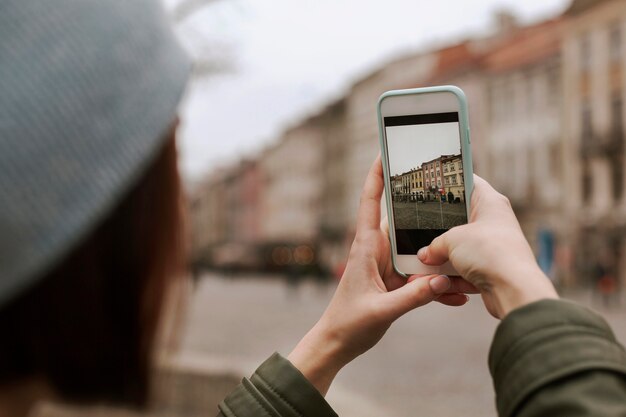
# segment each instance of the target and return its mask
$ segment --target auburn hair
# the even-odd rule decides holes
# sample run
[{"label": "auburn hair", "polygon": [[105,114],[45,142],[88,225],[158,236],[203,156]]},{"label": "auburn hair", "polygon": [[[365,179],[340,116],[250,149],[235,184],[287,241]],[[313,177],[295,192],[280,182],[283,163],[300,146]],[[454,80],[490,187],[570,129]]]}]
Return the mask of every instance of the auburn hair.
[{"label": "auburn hair", "polygon": [[25,378],[42,376],[63,399],[75,402],[105,401],[138,406],[144,406],[149,396],[150,376],[158,324],[169,282],[182,271],[185,253],[181,186],[177,164],[175,132],[172,128],[164,146],[143,175],[104,221],[32,289],[0,309],[0,385]]}]

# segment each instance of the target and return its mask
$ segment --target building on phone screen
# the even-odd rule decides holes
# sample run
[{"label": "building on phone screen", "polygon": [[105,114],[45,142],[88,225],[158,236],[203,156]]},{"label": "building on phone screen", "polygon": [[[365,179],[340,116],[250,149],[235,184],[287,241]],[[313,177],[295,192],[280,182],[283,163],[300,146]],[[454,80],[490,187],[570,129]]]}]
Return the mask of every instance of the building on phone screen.
[{"label": "building on phone screen", "polygon": [[462,159],[460,155],[455,155],[442,160],[443,168],[444,186],[446,190],[447,202],[464,202],[465,197],[464,193],[465,191],[464,184]]}]

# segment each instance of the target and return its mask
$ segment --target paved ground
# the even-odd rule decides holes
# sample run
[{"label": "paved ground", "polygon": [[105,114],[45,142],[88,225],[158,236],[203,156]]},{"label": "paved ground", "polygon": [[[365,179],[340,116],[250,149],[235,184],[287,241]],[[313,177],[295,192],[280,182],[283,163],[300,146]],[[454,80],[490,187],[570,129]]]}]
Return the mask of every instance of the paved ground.
[{"label": "paved ground", "polygon": [[[342,417],[402,416],[475,416],[486,417],[495,416],[491,383],[486,364],[489,344],[497,322],[485,312],[479,298],[474,298],[462,309],[449,308],[436,304],[421,308],[400,319],[374,349],[356,360],[342,371],[331,388],[328,399]],[[251,277],[226,281],[214,275],[208,275],[201,282],[192,299],[181,354],[192,363],[204,362],[207,368],[234,370],[248,375],[263,360],[275,351],[287,354],[323,311],[332,294],[333,286],[322,288],[306,283],[294,294],[289,293],[281,280]],[[626,310],[605,313],[622,342],[626,342]],[[579,294],[576,298],[586,303],[591,299],[587,294]]]},{"label": "paved ground", "polygon": [[448,229],[467,222],[464,204],[454,204],[434,202],[394,202],[395,226],[399,229]]}]

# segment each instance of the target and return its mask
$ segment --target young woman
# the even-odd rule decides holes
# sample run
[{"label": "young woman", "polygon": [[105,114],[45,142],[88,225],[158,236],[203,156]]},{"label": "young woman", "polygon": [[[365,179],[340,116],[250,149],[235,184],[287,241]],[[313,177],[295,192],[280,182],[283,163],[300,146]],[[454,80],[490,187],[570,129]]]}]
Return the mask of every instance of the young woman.
[{"label": "young woman", "polygon": [[[5,0],[0,6],[0,305],[0,417],[23,417],[42,399],[82,403],[109,402],[140,406],[149,398],[149,377],[162,310],[181,275],[184,258],[182,203],[175,148],[176,109],[189,67],[156,3],[148,0],[57,0]],[[460,307],[467,301],[466,293],[480,292],[489,313],[504,320],[496,333],[490,357],[500,416],[620,416],[626,414],[626,355],[601,317],[560,299],[538,267],[507,201],[477,176],[470,224],[449,231],[417,254],[423,262],[434,265],[450,260],[463,277],[415,276],[406,280],[394,273],[390,263],[388,236],[379,215],[383,186],[380,161],[376,160],[365,183],[358,218],[357,233],[341,283],[327,310],[286,359],[276,353],[220,404],[223,416],[335,416],[323,397],[339,369],[376,344],[398,316],[432,301]]]}]

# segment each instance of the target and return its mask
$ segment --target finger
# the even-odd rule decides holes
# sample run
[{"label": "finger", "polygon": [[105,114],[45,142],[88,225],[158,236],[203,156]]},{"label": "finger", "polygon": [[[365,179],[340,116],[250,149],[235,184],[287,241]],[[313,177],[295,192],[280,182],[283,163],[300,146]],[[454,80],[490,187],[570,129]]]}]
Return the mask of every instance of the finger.
[{"label": "finger", "polygon": [[449,288],[446,292],[447,293],[473,294],[479,294],[480,292],[474,285],[464,279],[460,277],[450,277],[451,284]]},{"label": "finger", "polygon": [[[505,204],[510,206],[507,199],[496,191],[489,183],[477,175],[474,175],[474,187],[471,199],[472,222],[484,217],[495,216],[502,217],[502,205]],[[464,226],[457,226],[434,239],[428,247],[421,248],[418,252],[417,256],[420,261],[425,264],[434,266],[441,265],[449,260],[449,256],[450,252],[454,246],[455,238],[459,232],[463,230]]]},{"label": "finger", "polygon": [[443,275],[439,275],[433,276],[426,276],[418,277],[405,285],[393,291],[386,294],[387,301],[386,305],[392,317],[396,318],[411,310],[424,305],[432,301],[444,293],[450,287],[450,281],[448,277]]},{"label": "finger", "polygon": [[[392,291],[406,284],[407,282],[407,278],[396,271],[394,267],[391,259],[391,255],[390,251],[386,251],[386,254],[384,254],[384,260],[381,261],[380,266],[382,266],[383,271],[382,272],[383,281],[387,290],[388,291]],[[385,216],[381,223],[381,231],[388,237],[388,232],[389,228],[388,226],[387,217]]]},{"label": "finger", "polygon": [[360,231],[376,229],[380,227],[381,214],[380,209],[381,201],[384,185],[383,174],[380,153],[371,167],[367,177],[365,183],[361,196],[359,209],[357,219],[357,233]]},{"label": "finger", "polygon": [[464,305],[469,301],[469,297],[464,294],[444,294],[439,296],[435,301],[445,305],[452,306],[460,306]]},{"label": "finger", "polygon": [[421,279],[426,278],[430,279],[435,277],[439,275],[440,274],[416,274],[408,277],[407,282],[408,283],[409,283],[417,279]]},{"label": "finger", "polygon": [[[465,294],[479,294],[480,292],[476,287],[469,282],[464,279],[460,277],[449,277],[450,283],[450,287],[444,292],[447,294],[454,294],[458,293]],[[438,274],[432,274],[430,275],[413,275],[408,278],[407,283],[424,276],[434,278]]]},{"label": "finger", "polygon": [[502,215],[502,209],[505,208],[513,214],[510,204],[507,198],[496,190],[485,180],[474,173],[474,188],[471,197],[471,220],[472,222],[482,218],[488,218],[496,213],[500,216]]},{"label": "finger", "polygon": [[443,264],[449,260],[449,253],[451,249],[450,237],[449,237],[453,230],[453,229],[439,236],[433,240],[429,246],[420,249],[417,254],[419,260],[426,265],[438,266]]}]

